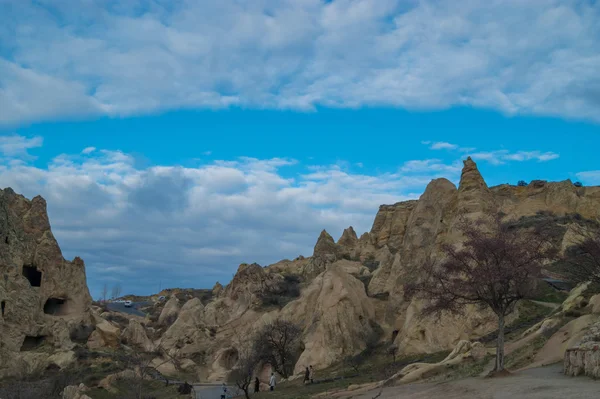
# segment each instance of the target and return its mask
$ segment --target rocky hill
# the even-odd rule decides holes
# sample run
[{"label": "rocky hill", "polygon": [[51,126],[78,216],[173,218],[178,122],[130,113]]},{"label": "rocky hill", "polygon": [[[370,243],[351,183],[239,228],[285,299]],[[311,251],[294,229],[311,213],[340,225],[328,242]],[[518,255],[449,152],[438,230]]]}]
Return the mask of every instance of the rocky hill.
[{"label": "rocky hill", "polygon": [[576,187],[569,181],[558,182],[534,181],[527,186],[503,185],[489,188],[471,158],[465,160],[459,187],[445,179],[433,180],[419,199],[381,206],[375,218],[371,231],[358,237],[352,226],[345,230],[337,243],[325,230],[319,235],[312,257],[284,260],[269,266],[241,265],[232,281],[224,288],[219,285],[215,287],[213,298],[206,305],[195,299],[180,307],[173,302],[163,310],[177,319],[156,342],[174,357],[191,361],[202,377],[214,380],[222,378],[235,362],[235,349],[232,344],[238,334],[246,335],[274,318],[285,318],[302,326],[304,350],[296,366],[298,372],[311,363],[318,368],[324,368],[361,351],[374,336],[381,342],[395,342],[403,353],[429,353],[453,348],[459,341],[477,338],[495,330],[496,317],[476,309],[468,309],[463,317],[424,318],[417,316],[423,304],[416,300],[405,302],[403,294],[404,285],[416,277],[425,259],[441,257],[443,244],[459,244],[463,238],[456,227],[460,218],[476,219],[483,215],[501,214],[507,220],[514,220],[515,228],[530,228],[537,223],[550,222],[554,226],[556,244],[564,248],[568,245],[570,226],[588,219],[600,219],[600,187]]},{"label": "rocky hill", "polygon": [[[218,282],[211,291],[171,290],[161,292],[168,300],[154,304],[150,317],[143,318],[112,314],[99,308],[90,309],[91,300],[86,286],[83,262],[77,258],[72,262],[64,260],[52,235],[43,199],[39,197],[29,201],[8,189],[0,191],[0,270],[4,277],[0,282],[1,319],[0,377],[14,373],[5,360],[16,359],[20,369],[27,370],[55,364],[60,367],[72,361],[74,341],[78,331],[88,331],[83,342],[87,350],[121,349],[157,353],[152,365],[167,375],[184,371],[201,381],[222,379],[237,362],[236,341],[242,340],[268,322],[278,318],[290,320],[302,328],[303,350],[296,365],[297,372],[312,364],[317,369],[325,368],[361,351],[374,341],[396,344],[401,354],[430,353],[452,349],[462,340],[472,340],[492,332],[496,326],[496,318],[478,309],[468,309],[463,317],[419,318],[423,302],[404,300],[403,286],[417,277],[426,258],[440,259],[444,244],[459,244],[463,239],[457,227],[460,218],[476,219],[483,215],[501,215],[514,223],[514,228],[527,229],[539,223],[549,223],[553,226],[555,245],[565,249],[572,238],[572,225],[600,219],[600,187],[576,187],[569,181],[557,182],[533,181],[527,186],[488,186],[470,158],[465,160],[459,187],[445,179],[433,180],[419,199],[380,207],[370,232],[358,236],[352,227],[347,228],[337,242],[324,230],[317,239],[312,256],[281,261],[265,267],[255,264],[241,264],[232,281],[224,287]],[[40,346],[46,345],[51,349],[39,351]]]},{"label": "rocky hill", "polygon": [[0,322],[0,377],[43,370],[50,366],[63,367],[75,361],[74,344],[70,338],[75,339],[81,331],[89,330],[92,324],[90,313],[91,298],[87,287],[84,263],[79,257],[71,261],[65,260],[51,230],[44,199],[38,196],[29,201],[9,188],[0,191],[0,303],[1,307]]}]

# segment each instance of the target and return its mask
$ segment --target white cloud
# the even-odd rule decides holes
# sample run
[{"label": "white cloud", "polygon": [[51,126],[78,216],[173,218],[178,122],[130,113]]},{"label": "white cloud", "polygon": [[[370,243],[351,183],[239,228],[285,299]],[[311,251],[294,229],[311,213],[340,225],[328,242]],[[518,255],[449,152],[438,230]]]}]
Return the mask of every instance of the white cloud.
[{"label": "white cloud", "polygon": [[453,150],[458,148],[458,146],[457,145],[446,142],[434,142],[429,148],[432,150],[443,150],[441,149],[449,150]]},{"label": "white cloud", "polygon": [[516,162],[535,160],[539,162],[545,162],[557,159],[561,156],[555,152],[527,151],[523,151],[511,152],[507,150],[496,150],[498,151],[478,152],[470,154],[473,159],[486,161],[494,165],[498,165],[513,161]]},{"label": "white cloud", "polygon": [[43,3],[24,0],[4,9],[0,17],[0,97],[0,123],[16,124],[34,120],[103,114],[128,115],[178,108],[219,108],[232,106],[310,110],[318,106],[344,107],[371,106],[392,106],[413,109],[441,109],[456,105],[489,108],[510,114],[519,113],[600,120],[597,110],[600,103],[600,26],[600,3],[594,2],[547,0],[518,1],[476,0],[461,3],[460,8],[451,0],[402,2],[398,0],[289,0],[194,2],[130,1],[122,3],[91,1],[76,5],[71,2],[53,2],[50,13]]},{"label": "white cloud", "polygon": [[30,138],[18,135],[11,135],[9,136],[0,136],[0,154],[11,157],[15,156],[19,156],[28,155],[28,150],[32,148],[41,147],[43,143],[43,137],[37,136]]},{"label": "white cloud", "polygon": [[82,150],[82,154],[89,154],[95,151],[97,149],[94,147],[87,147]]},{"label": "white cloud", "polygon": [[593,170],[591,171],[586,171],[577,173],[576,176],[584,182],[584,183],[594,185],[600,185],[600,170]]}]

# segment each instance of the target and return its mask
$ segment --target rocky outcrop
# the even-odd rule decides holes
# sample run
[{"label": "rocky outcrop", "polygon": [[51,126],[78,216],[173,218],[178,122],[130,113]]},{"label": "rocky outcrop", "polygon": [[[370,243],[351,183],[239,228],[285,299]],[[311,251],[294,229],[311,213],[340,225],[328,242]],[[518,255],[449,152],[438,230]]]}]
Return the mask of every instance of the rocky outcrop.
[{"label": "rocky outcrop", "polygon": [[305,349],[297,362],[296,371],[302,371],[308,364],[318,368],[324,368],[342,359],[343,357],[356,354],[365,348],[366,342],[372,334],[376,334],[377,325],[373,322],[374,316],[374,308],[366,294],[363,283],[334,265],[314,279],[310,286],[305,289],[299,299],[288,304],[281,312],[281,317],[291,320],[304,328],[305,333],[304,340]]},{"label": "rocky outcrop", "polygon": [[210,339],[210,333],[205,329],[204,316],[204,307],[199,298],[193,298],[184,304],[176,320],[163,335],[160,341],[160,346],[164,349],[168,351],[170,355],[179,358],[203,351],[207,351],[207,343]]},{"label": "rocky outcrop", "polygon": [[600,342],[588,342],[575,348],[570,348],[565,351],[564,360],[564,373],[569,376],[575,376],[584,375],[595,378],[600,378]]},{"label": "rocky outcrop", "polygon": [[[468,306],[462,316],[421,317],[422,301],[404,299],[404,286],[419,277],[424,263],[444,259],[444,245],[460,245],[464,239],[458,228],[460,222],[503,213],[509,219],[545,217],[552,212],[562,215],[579,213],[582,218],[600,217],[600,187],[577,188],[568,181],[556,183],[535,181],[526,187],[504,186],[488,187],[474,161],[466,158],[458,187],[444,178],[432,180],[419,199],[381,206],[370,231],[358,237],[353,227],[346,228],[337,242],[323,229],[316,243],[312,257],[283,260],[267,267],[254,264],[242,264],[231,282],[225,287],[215,284],[213,299],[204,306],[198,301],[187,303],[159,342],[171,355],[185,361],[189,360],[190,367],[203,368],[209,379],[222,379],[231,367],[235,352],[234,338],[240,334],[248,335],[265,323],[278,318],[285,318],[298,324],[303,330],[304,350],[296,366],[297,372],[310,363],[318,368],[326,367],[364,349],[368,340],[377,335],[383,340],[393,339],[401,353],[435,352],[458,347],[455,354],[433,368],[423,367],[406,371],[405,375],[422,375],[454,364],[467,358],[477,358],[478,345],[463,344],[497,329],[495,315]],[[565,220],[557,220],[558,244],[567,248],[574,232]],[[563,314],[567,309],[582,310],[588,305],[584,295],[574,292],[572,299],[563,305]],[[558,326],[555,319],[536,327],[532,334],[551,334]],[[300,294],[279,302],[293,282],[299,283]],[[578,340],[586,320],[568,326]],[[555,344],[562,338],[553,336],[550,341]],[[531,226],[525,223],[520,228]]]},{"label": "rocky outcrop", "polygon": [[90,389],[83,384],[81,384],[78,386],[74,385],[65,387],[62,393],[62,399],[92,399],[88,395],[84,394]]},{"label": "rocky outcrop", "polygon": [[458,192],[458,199],[457,214],[461,215],[466,214],[475,220],[484,216],[494,215],[497,211],[494,197],[492,193],[489,189],[478,169],[474,161],[469,156],[464,162],[464,166],[462,172]]},{"label": "rocky outcrop", "polygon": [[159,316],[158,321],[158,325],[169,325],[176,319],[180,309],[179,306],[179,301],[174,294],[167,302],[163,308]]},{"label": "rocky outcrop", "polygon": [[337,246],[334,240],[325,229],[320,234],[320,235],[314,248],[313,257],[319,257],[325,259],[329,261],[334,261],[337,257],[339,251]]},{"label": "rocky outcrop", "polygon": [[139,322],[133,319],[129,319],[129,325],[125,329],[122,334],[122,341],[128,345],[145,352],[151,352],[156,348],[152,342],[148,337],[144,328]]},{"label": "rocky outcrop", "polygon": [[[0,325],[0,378],[22,372],[15,366],[33,357],[38,349],[43,347],[50,348],[55,352],[68,352],[74,346],[69,337],[71,331],[81,325],[91,323],[89,313],[91,299],[86,283],[85,265],[81,259],[76,258],[72,261],[65,260],[52,233],[47,213],[45,200],[39,196],[29,200],[8,188],[0,191],[0,277],[0,302],[1,306]],[[42,368],[49,366],[47,353],[44,360],[36,365]]]},{"label": "rocky outcrop", "polygon": [[400,372],[389,379],[386,384],[391,382],[398,383],[409,383],[426,378],[429,378],[437,374],[444,372],[450,368],[465,362],[477,362],[484,359],[487,352],[485,346],[479,342],[471,342],[464,340],[459,342],[453,350],[445,359],[438,363],[431,364],[427,363],[413,363],[403,368]]},{"label": "rocky outcrop", "polygon": [[212,294],[214,297],[218,297],[221,293],[223,290],[223,286],[218,282],[213,286],[212,290]]},{"label": "rocky outcrop", "polygon": [[397,251],[402,245],[406,231],[408,219],[418,202],[411,199],[411,201],[400,202],[393,205],[381,205],[377,214],[370,232],[370,236],[375,246],[380,247],[386,245],[394,251]]}]

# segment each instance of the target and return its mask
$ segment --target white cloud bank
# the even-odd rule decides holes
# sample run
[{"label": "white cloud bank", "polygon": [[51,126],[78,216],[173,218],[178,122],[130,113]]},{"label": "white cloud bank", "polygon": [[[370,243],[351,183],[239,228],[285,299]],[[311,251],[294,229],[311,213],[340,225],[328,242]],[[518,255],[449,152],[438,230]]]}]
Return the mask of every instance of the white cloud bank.
[{"label": "white cloud bank", "polygon": [[232,106],[310,110],[319,105],[335,107],[393,106],[411,109],[437,109],[460,105],[488,108],[511,114],[551,115],[600,121],[600,3],[586,0],[477,0],[458,2],[451,0],[289,0],[241,1],[129,0],[121,3],[92,0],[83,2],[6,0],[0,14],[0,124],[18,124],[36,120],[91,115],[127,115],[181,108],[216,108]]},{"label": "white cloud bank", "polygon": [[[459,159],[449,163],[436,159],[406,161],[397,171],[372,175],[363,173],[348,165],[304,165],[292,159],[264,159],[244,158],[209,162],[197,167],[161,166],[139,167],[131,155],[116,151],[86,148],[73,154],[60,154],[43,167],[36,167],[26,149],[42,145],[40,138],[27,138],[14,135],[0,142],[0,187],[10,187],[30,198],[39,194],[46,198],[54,232],[67,258],[80,255],[86,261],[89,281],[94,293],[98,293],[102,282],[119,281],[127,292],[147,293],[157,291],[161,280],[163,286],[211,286],[215,281],[228,282],[240,262],[269,263],[299,255],[310,255],[321,228],[325,228],[338,238],[344,228],[353,225],[359,233],[369,230],[379,205],[418,197],[433,177],[446,177],[458,183],[462,164]],[[507,156],[507,162],[527,160]]]}]

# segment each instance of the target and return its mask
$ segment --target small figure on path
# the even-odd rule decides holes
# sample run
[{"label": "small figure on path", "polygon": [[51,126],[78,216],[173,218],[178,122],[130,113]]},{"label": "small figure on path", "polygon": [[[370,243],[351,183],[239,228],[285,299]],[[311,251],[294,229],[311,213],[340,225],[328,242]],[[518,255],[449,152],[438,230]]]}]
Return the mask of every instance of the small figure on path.
[{"label": "small figure on path", "polygon": [[303,383],[306,384],[310,379],[310,372],[308,367],[306,367],[304,379]]},{"label": "small figure on path", "polygon": [[227,393],[227,385],[226,387],[225,383],[222,383],[222,387],[223,393],[221,395],[221,399],[226,399]]},{"label": "small figure on path", "polygon": [[269,383],[270,389],[270,391],[274,391],[276,383],[276,378],[274,372],[272,372]]},{"label": "small figure on path", "polygon": [[254,393],[258,393],[260,389],[260,381],[258,377],[255,378]]},{"label": "small figure on path", "polygon": [[312,365],[310,365],[309,377],[311,385],[313,382],[314,384],[314,370]]}]

